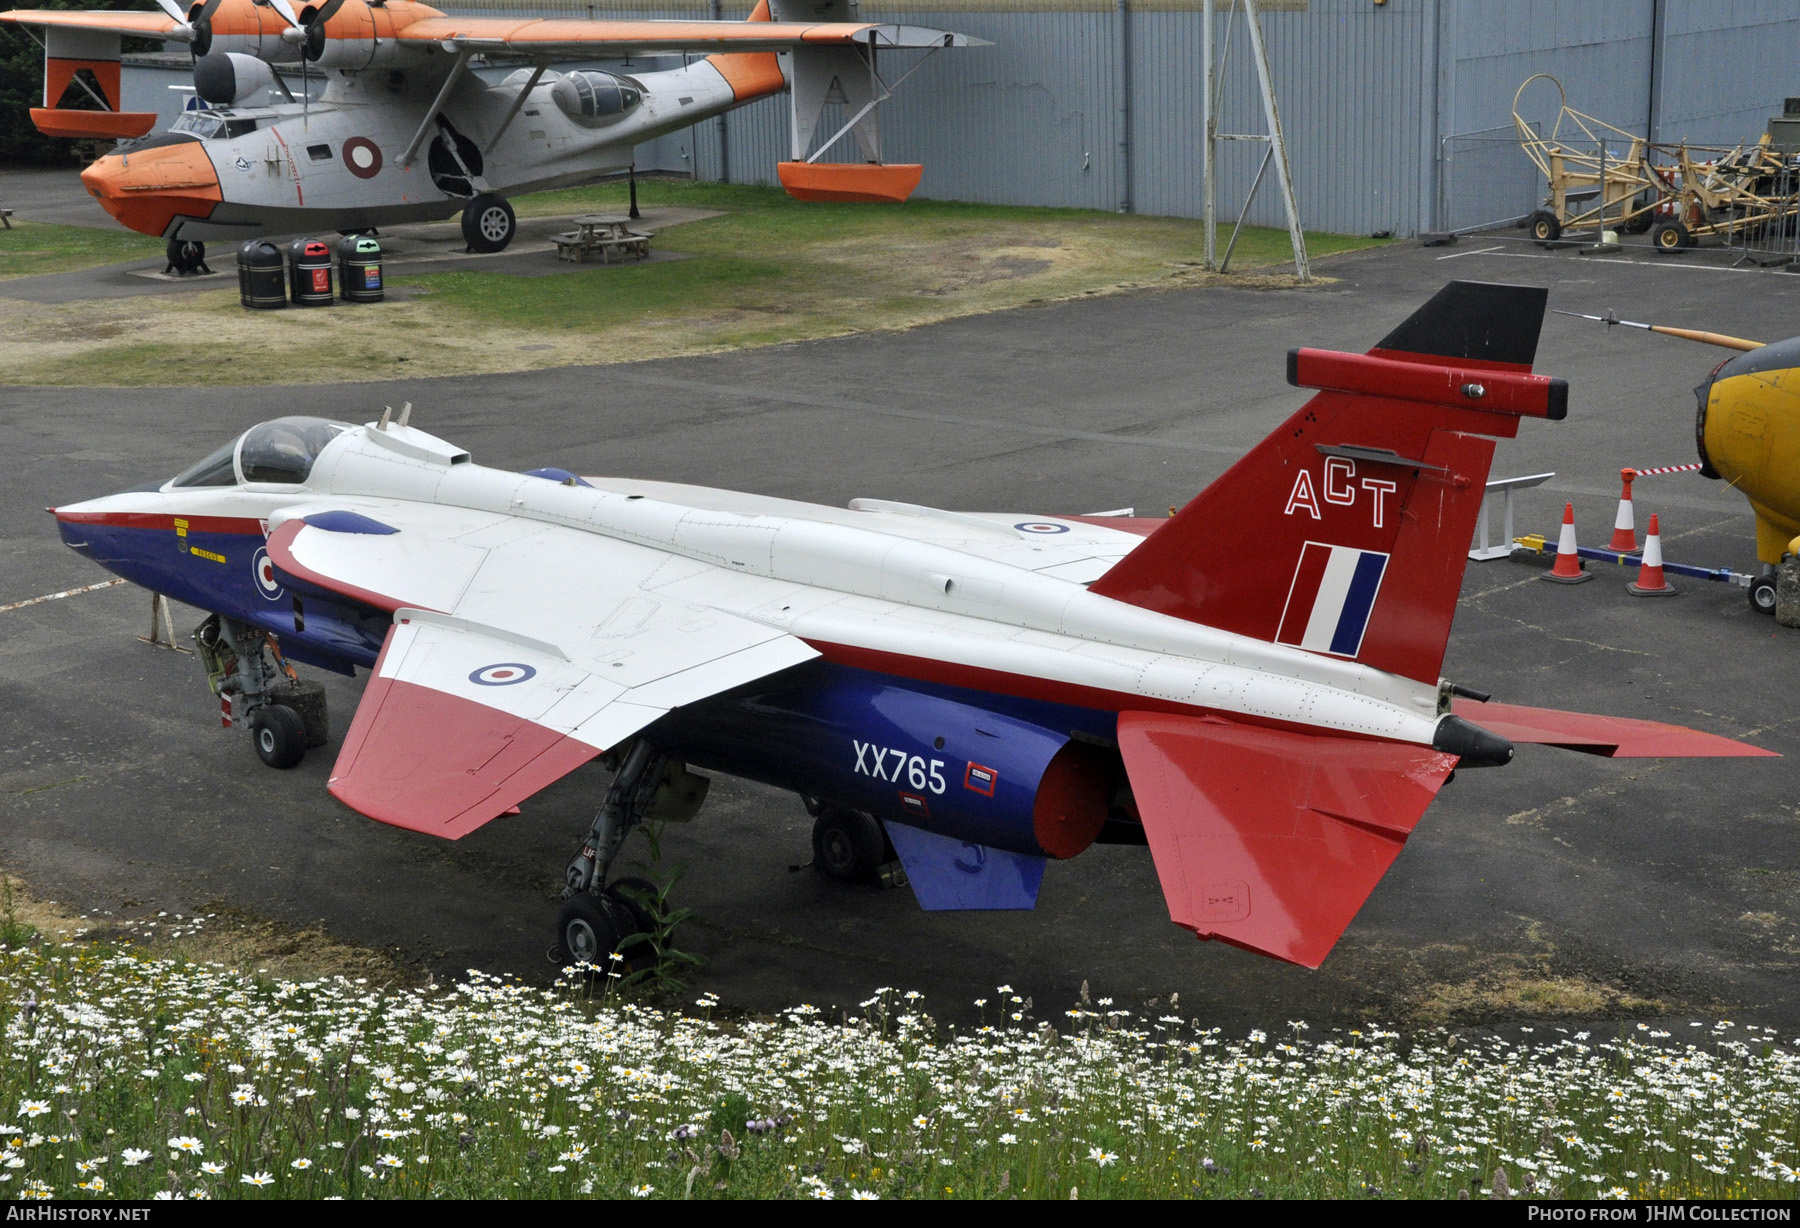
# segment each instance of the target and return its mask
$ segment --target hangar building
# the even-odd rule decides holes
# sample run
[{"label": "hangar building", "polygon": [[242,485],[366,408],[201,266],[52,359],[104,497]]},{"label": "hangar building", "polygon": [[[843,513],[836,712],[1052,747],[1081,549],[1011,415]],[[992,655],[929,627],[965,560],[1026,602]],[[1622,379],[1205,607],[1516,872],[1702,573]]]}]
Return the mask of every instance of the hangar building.
[{"label": "hangar building", "polygon": [[[1731,145],[1755,139],[1800,86],[1800,6],[1786,0],[1267,0],[1260,5],[1303,224],[1314,231],[1409,234],[1518,216],[1535,207],[1543,187],[1513,138],[1513,93],[1534,72],[1554,74],[1576,109],[1660,141]],[[863,0],[862,17],[952,29],[989,39],[994,46],[936,55],[883,110],[888,160],[925,164],[921,195],[934,198],[1198,216],[1201,211],[1201,0]],[[775,97],[641,148],[640,167],[691,172],[702,179],[770,183],[787,149],[787,102]],[[453,14],[667,18],[744,17],[747,0],[480,0],[437,0]],[[136,59],[126,73],[126,107],[174,112],[183,96],[167,87],[186,81],[186,53]],[[1240,20],[1234,36],[1221,131],[1261,132],[1255,77]],[[1227,141],[1220,158],[1220,212],[1229,219],[1254,176],[1261,146]],[[1525,96],[1526,117],[1546,122],[1556,114],[1556,90],[1540,81]],[[1266,182],[1250,220],[1282,225],[1278,196]],[[1218,0],[1218,38],[1224,38],[1229,0]]]}]

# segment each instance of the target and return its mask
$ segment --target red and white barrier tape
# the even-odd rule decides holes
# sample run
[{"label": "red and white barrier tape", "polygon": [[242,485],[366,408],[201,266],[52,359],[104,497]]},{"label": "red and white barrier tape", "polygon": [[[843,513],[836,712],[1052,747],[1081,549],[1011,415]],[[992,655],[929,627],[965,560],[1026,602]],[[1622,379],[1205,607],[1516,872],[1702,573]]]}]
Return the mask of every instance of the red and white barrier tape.
[{"label": "red and white barrier tape", "polygon": [[1696,471],[1702,468],[1701,462],[1680,465],[1650,468],[1639,468],[1632,471],[1637,477]]}]

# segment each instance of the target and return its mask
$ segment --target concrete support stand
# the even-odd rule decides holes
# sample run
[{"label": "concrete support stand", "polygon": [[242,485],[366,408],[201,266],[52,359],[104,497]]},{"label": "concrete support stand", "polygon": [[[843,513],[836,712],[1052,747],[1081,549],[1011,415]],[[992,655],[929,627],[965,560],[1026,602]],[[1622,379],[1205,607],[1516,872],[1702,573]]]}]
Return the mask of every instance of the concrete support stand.
[{"label": "concrete support stand", "polygon": [[1800,559],[1790,555],[1777,567],[1777,594],[1775,614],[1776,620],[1782,626],[1800,629]]}]

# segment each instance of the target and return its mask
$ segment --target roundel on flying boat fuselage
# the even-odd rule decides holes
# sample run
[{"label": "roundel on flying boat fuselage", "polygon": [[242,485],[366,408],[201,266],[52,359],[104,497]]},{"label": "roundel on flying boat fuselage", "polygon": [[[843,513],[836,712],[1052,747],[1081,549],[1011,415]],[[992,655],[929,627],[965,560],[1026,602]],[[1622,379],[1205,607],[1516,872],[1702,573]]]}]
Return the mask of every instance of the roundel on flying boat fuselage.
[{"label": "roundel on flying boat fuselage", "polygon": [[345,141],[342,147],[342,159],[352,174],[362,179],[370,179],[379,173],[384,162],[379,147],[368,138],[358,136]]}]

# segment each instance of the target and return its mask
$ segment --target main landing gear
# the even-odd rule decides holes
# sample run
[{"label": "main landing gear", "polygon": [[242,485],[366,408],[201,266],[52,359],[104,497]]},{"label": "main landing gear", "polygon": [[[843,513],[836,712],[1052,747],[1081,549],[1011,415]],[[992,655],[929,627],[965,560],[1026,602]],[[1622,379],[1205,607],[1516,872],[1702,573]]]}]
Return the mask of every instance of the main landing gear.
[{"label": "main landing gear", "polygon": [[685,764],[660,754],[646,739],[639,738],[627,752],[579,850],[565,871],[564,903],[557,922],[557,945],[552,958],[604,972],[624,973],[633,962],[633,937],[656,931],[657,890],[647,880],[623,877],[608,884],[608,874],[627,834],[644,821],[686,821],[699,811],[711,782],[686,770]]},{"label": "main landing gear", "polygon": [[251,728],[254,751],[265,764],[276,769],[292,769],[302,761],[308,749],[324,745],[330,740],[324,687],[318,682],[300,680],[271,635],[239,620],[213,614],[192,633],[200,657],[207,667],[209,687],[221,699],[221,722],[226,728],[242,720]]},{"label": "main landing gear", "polygon": [[472,198],[464,208],[461,219],[461,230],[470,252],[485,254],[503,251],[516,235],[516,217],[513,209],[505,199],[493,193],[482,193]]},{"label": "main landing gear", "polygon": [[814,869],[841,882],[876,883],[885,886],[905,886],[904,872],[881,823],[871,814],[803,797],[807,810],[815,819],[812,837]]}]

